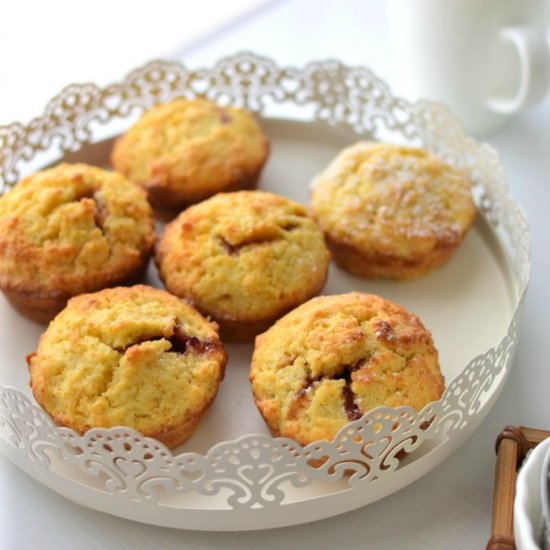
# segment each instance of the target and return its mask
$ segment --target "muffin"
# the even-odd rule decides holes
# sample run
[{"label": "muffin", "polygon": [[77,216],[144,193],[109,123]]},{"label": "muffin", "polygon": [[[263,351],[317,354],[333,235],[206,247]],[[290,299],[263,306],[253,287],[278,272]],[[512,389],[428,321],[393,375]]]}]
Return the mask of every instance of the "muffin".
[{"label": "muffin", "polygon": [[471,195],[471,183],[467,174],[446,164],[422,149],[370,142],[359,142],[343,150],[317,178],[313,183],[311,197],[311,211],[324,233],[329,247],[337,264],[347,271],[367,278],[384,277],[399,279],[409,279],[422,276],[446,262],[460,244],[475,219],[476,211]]},{"label": "muffin", "polygon": [[117,287],[79,296],[70,300],[67,306],[51,323],[40,339],[37,352],[27,357],[30,373],[30,385],[37,401],[59,426],[69,427],[81,434],[92,428],[130,427],[173,448],[188,439],[214,398],[224,374],[226,355],[214,324],[207,321],[193,308],[165,291],[142,285],[131,287]]},{"label": "muffin", "polygon": [[68,299],[74,295],[124,283],[139,278],[146,267],[154,241],[155,235],[151,208],[142,189],[119,174],[83,164],[61,164],[53,168],[38,172],[22,180],[11,190],[0,198],[0,287],[10,302],[24,314],[38,321],[47,322],[64,307]]},{"label": "muffin", "polygon": [[298,307],[279,320],[265,333],[257,337],[250,372],[253,396],[260,412],[274,436],[290,437],[302,445],[321,440],[331,441],[342,427],[378,406],[409,406],[419,411],[427,404],[440,398],[444,389],[444,379],[440,371],[437,351],[430,333],[417,317],[389,300],[373,295],[354,292],[348,294],[317,297]]},{"label": "muffin", "polygon": [[265,329],[286,312],[315,295],[323,288],[326,279],[329,257],[322,234],[303,206],[283,197],[261,191],[241,191],[233,193],[221,193],[199,204],[188,208],[167,226],[156,247],[155,260],[162,280],[169,291],[191,302],[200,311],[220,324],[221,337],[236,341],[248,341]]},{"label": "muffin", "polygon": [[160,210],[179,211],[186,206],[205,199],[221,191],[231,191],[254,187],[269,154],[269,143],[252,115],[244,110],[230,107],[222,108],[213,102],[203,99],[190,100],[179,98],[152,108],[116,142],[112,152],[111,160],[113,167],[134,181],[145,187],[154,206]]}]

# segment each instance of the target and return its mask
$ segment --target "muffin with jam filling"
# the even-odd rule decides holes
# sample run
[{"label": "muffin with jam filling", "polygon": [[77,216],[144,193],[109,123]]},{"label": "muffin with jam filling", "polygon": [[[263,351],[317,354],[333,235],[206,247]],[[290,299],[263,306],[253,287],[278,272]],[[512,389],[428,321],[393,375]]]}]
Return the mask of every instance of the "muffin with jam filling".
[{"label": "muffin with jam filling", "polygon": [[156,247],[155,259],[162,280],[169,291],[193,303],[199,311],[219,322],[222,338],[237,341],[249,341],[294,307],[314,296],[323,288],[327,275],[329,256],[322,234],[303,206],[288,199],[271,193],[256,191],[242,191],[233,193],[222,193],[187,209],[166,227]]},{"label": "muffin with jam filling", "polygon": [[120,174],[83,164],[61,164],[56,167],[38,172],[20,181],[15,187],[0,198],[0,287],[10,302],[25,315],[40,322],[47,322],[65,306],[68,299],[75,295],[125,283],[139,278],[146,268],[155,237],[152,210],[142,189]]},{"label": "muffin with jam filling", "polygon": [[272,326],[269,330],[257,337],[250,372],[253,395],[258,408],[273,435],[292,438],[304,446],[320,439],[331,441],[346,424],[361,417],[370,410],[380,406],[396,407],[409,406],[419,411],[429,403],[440,399],[444,389],[444,378],[440,371],[438,354],[431,335],[419,318],[393,302],[375,295],[353,292],[348,294],[316,297],[296,308]]},{"label": "muffin with jam filling", "polygon": [[37,351],[28,357],[31,389],[37,401],[59,426],[69,427],[81,434],[92,428],[108,428],[116,426],[127,426],[172,448],[177,446],[190,437],[213,400],[223,377],[227,356],[219,339],[216,325],[206,320],[192,307],[165,291],[142,285],[118,287],[78,296],[70,300],[67,306],[51,323],[40,339]]}]

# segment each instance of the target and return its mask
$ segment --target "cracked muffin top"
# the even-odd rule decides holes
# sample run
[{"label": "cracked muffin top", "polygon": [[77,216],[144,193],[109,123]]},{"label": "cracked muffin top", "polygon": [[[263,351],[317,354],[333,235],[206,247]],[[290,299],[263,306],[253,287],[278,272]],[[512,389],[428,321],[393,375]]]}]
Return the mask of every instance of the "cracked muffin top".
[{"label": "cracked muffin top", "polygon": [[319,440],[332,440],[339,430],[349,422],[360,418],[368,411],[379,406],[409,406],[419,411],[427,404],[440,398],[444,389],[444,379],[440,371],[438,355],[430,333],[416,316],[389,300],[373,295],[354,292],[348,294],[317,297],[300,306],[282,318],[266,332],[257,337],[250,373],[253,394],[258,408],[274,435],[293,438],[303,445]]},{"label": "cracked muffin top", "polygon": [[39,295],[61,294],[66,298],[82,292],[95,290],[120,282],[141,268],[148,258],[155,236],[151,208],[142,189],[119,174],[83,164],[61,164],[56,167],[38,172],[22,180],[11,190],[0,198],[0,286],[4,289]]},{"label": "cracked muffin top", "polygon": [[459,245],[475,219],[476,211],[471,194],[471,182],[467,173],[453,167],[422,149],[375,142],[359,142],[341,151],[313,183],[311,195],[311,208],[314,217],[323,230],[335,259],[340,266],[356,274],[368,277],[385,277],[405,279],[421,276],[445,262]]},{"label": "cracked muffin top", "polygon": [[177,98],[167,103],[152,107],[116,142],[111,155],[111,161],[115,169],[146,188],[153,204],[161,209],[174,210],[207,198],[218,192],[253,187],[269,154],[269,142],[252,115],[243,109],[231,107],[221,107],[209,100]]},{"label": "cracked muffin top", "polygon": [[241,191],[233,193],[222,193],[186,210],[166,228],[157,246],[155,258],[161,277],[169,291],[190,301],[204,314],[212,316],[221,326],[222,336],[228,324],[253,324],[265,321],[268,325],[287,311],[318,293],[326,280],[329,257],[322,234],[303,206],[278,195],[257,191]]},{"label": "cracked muffin top", "polygon": [[36,400],[52,417],[57,425],[69,427],[82,434],[92,427],[128,426],[171,447],[178,445],[188,437],[215,396],[225,368],[226,355],[218,336],[216,325],[207,321],[193,308],[165,291],[142,285],[119,287],[74,297],[67,306],[51,323],[40,339],[37,351],[27,358],[30,371],[30,384]]}]

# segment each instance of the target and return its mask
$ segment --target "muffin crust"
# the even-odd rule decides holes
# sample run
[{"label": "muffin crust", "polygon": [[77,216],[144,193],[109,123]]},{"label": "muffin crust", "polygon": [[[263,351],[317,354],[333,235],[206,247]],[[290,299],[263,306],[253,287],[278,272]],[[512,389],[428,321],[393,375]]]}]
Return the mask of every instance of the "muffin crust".
[{"label": "muffin crust", "polygon": [[329,256],[321,233],[302,205],[274,194],[257,191],[243,191],[234,193],[222,193],[186,210],[166,228],[157,245],[155,259],[166,288],[175,294],[190,301],[204,314],[210,316],[220,324],[222,336],[233,340],[249,340],[290,309],[312,297],[320,291],[326,281]]},{"label": "muffin crust", "polygon": [[250,372],[250,379],[256,405],[274,435],[293,438],[303,445],[319,440],[332,440],[342,427],[378,406],[410,406],[420,411],[425,405],[440,398],[444,389],[444,380],[439,367],[438,354],[429,331],[425,329],[419,318],[389,300],[373,295],[354,292],[348,294],[316,297],[298,307],[282,318],[267,331],[257,337]]},{"label": "muffin crust", "polygon": [[230,191],[254,187],[269,153],[269,143],[252,115],[242,109],[229,107],[223,108],[213,102],[203,99],[190,100],[179,98],[149,109],[115,144],[111,158],[113,166],[132,180],[145,187],[154,206],[162,210],[179,210],[188,205],[205,199],[220,191]]},{"label": "muffin crust", "polygon": [[142,285],[131,287],[120,287],[78,296],[70,300],[67,306],[52,322],[40,340],[37,352],[27,358],[30,371],[30,384],[36,400],[50,414],[57,425],[69,427],[82,434],[94,427],[128,426],[171,447],[177,446],[189,437],[214,398],[223,375],[227,357],[218,336],[216,325],[208,322],[193,308],[165,291]]},{"label": "muffin crust", "polygon": [[93,291],[139,277],[147,264],[155,236],[151,209],[142,190],[121,175],[83,164],[62,164],[50,169],[38,172],[22,180],[11,190],[0,198],[0,287],[14,306],[29,317],[42,322],[47,322],[64,307],[68,298],[83,292]]},{"label": "muffin crust", "polygon": [[322,228],[335,261],[346,270],[365,277],[386,277],[398,279],[409,279],[421,276],[447,261],[462,241],[475,219],[476,211],[471,196],[471,183],[467,174],[448,165],[421,149],[373,142],[359,142],[342,151],[314,182],[311,195],[311,207],[313,215]]}]

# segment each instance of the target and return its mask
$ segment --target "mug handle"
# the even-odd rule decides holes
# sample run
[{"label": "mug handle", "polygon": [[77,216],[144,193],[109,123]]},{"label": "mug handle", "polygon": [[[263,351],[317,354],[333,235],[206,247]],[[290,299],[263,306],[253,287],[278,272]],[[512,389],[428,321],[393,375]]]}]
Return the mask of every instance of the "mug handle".
[{"label": "mug handle", "polygon": [[499,32],[501,40],[509,42],[514,45],[519,56],[520,66],[520,83],[516,96],[510,99],[497,97],[488,98],[485,103],[489,108],[497,112],[505,114],[514,113],[524,108],[532,106],[542,100],[548,89],[550,82],[550,54],[544,34],[529,27],[521,26],[506,27]]}]

